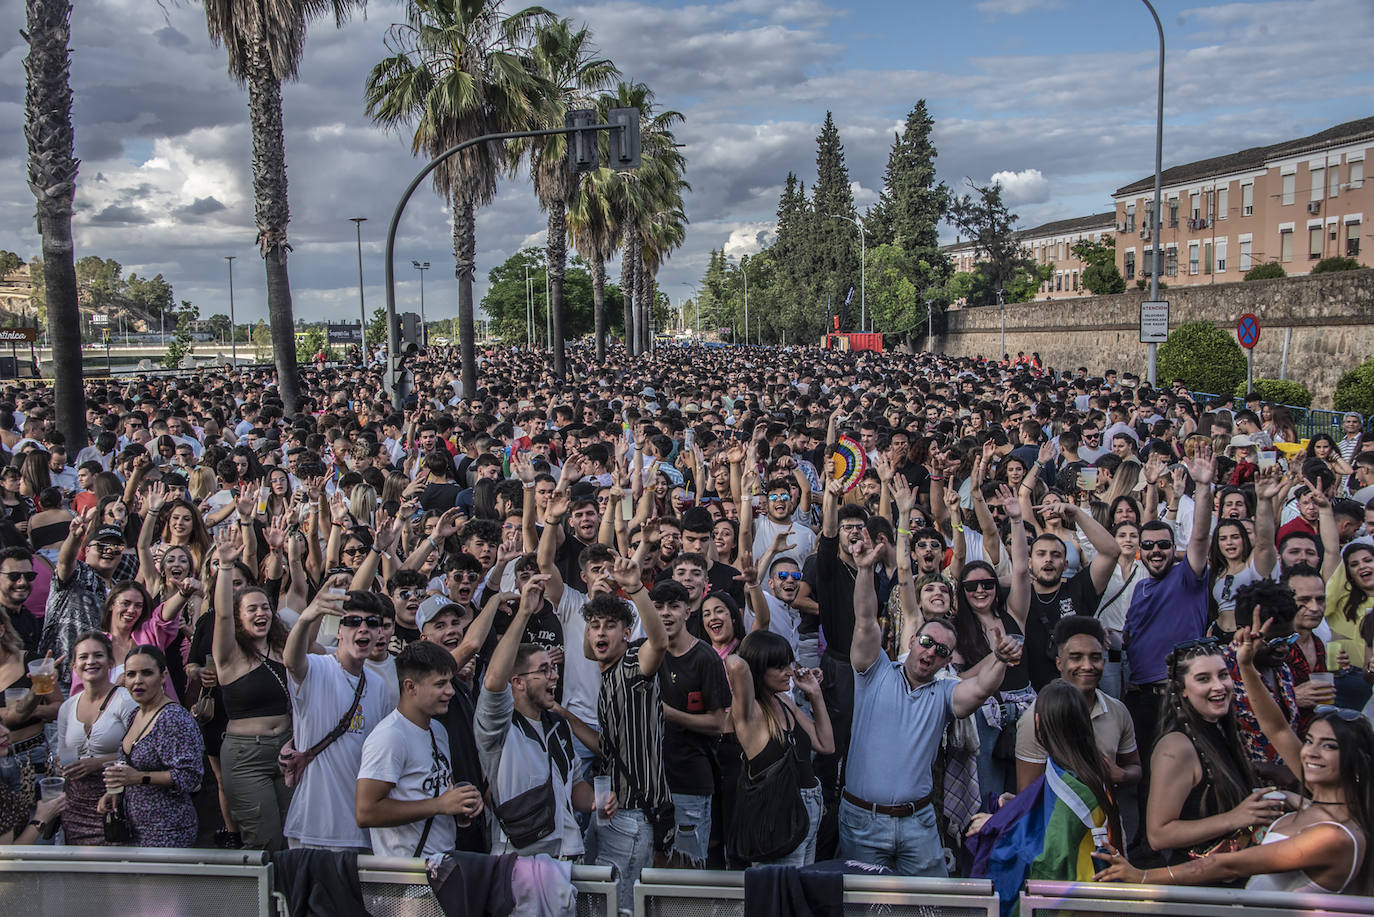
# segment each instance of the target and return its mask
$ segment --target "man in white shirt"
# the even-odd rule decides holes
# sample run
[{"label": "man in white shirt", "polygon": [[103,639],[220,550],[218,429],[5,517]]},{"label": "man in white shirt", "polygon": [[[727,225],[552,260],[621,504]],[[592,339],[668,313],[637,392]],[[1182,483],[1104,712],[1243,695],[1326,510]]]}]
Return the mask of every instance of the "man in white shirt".
[{"label": "man in white shirt", "polygon": [[766,516],[755,521],[756,528],[751,553],[755,559],[762,559],[779,534],[788,533],[788,543],[793,546],[781,552],[776,556],[791,558],[800,566],[814,550],[816,539],[815,532],[808,527],[795,522],[792,517],[796,507],[793,503],[791,493],[792,480],[783,475],[769,480],[767,485],[766,506]]},{"label": "man in white shirt", "polygon": [[354,816],[359,827],[369,829],[373,853],[380,856],[427,857],[453,849],[458,818],[469,823],[482,809],[481,791],[469,782],[454,785],[449,753],[449,737],[443,725],[432,718],[446,713],[454,692],[452,680],[458,669],[453,657],[439,645],[424,640],[408,644],[395,658],[401,694],[396,710],[383,719],[365,740],[357,779]]},{"label": "man in white shirt", "polygon": [[[384,683],[364,665],[374,643],[381,637],[385,607],[378,596],[365,592],[342,592],[347,576],[329,580],[291,630],[283,654],[289,677],[293,715],[294,748],[303,753],[331,735],[341,724],[343,728],[305,768],[289,807],[284,831],[290,848],[308,847],[344,851],[367,852],[371,846],[366,831],[357,825],[352,807],[365,738],[391,711]],[[308,654],[308,647],[315,643],[323,619],[328,615],[339,616],[338,649],[334,656]]]}]

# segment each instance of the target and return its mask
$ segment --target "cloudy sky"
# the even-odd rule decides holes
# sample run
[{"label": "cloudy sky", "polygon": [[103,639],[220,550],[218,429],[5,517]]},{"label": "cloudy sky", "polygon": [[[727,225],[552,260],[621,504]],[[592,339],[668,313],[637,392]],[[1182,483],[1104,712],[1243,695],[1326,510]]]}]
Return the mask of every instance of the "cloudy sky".
[{"label": "cloudy sky", "polygon": [[[749,253],[768,237],[784,175],[792,169],[809,183],[814,176],[814,138],[827,109],[835,112],[859,206],[874,202],[893,134],[917,98],[926,98],[934,119],[940,177],[952,185],[999,178],[1024,225],[1110,209],[1109,192],[1152,171],[1157,37],[1147,10],[1135,0],[851,0],[742,0],[701,4],[610,0],[546,6],[591,26],[603,53],[687,118],[678,133],[688,160],[688,238],[659,274],[675,303],[702,274],[710,249]],[[145,274],[162,273],[206,315],[228,311],[226,255],[234,255],[237,318],[247,322],[266,315],[263,271],[255,251],[246,92],[227,77],[224,52],[210,43],[198,4],[141,0],[86,0],[75,5],[72,40],[77,154],[82,161],[77,198],[77,255],[98,254]],[[1285,139],[1374,113],[1373,2],[1369,0],[1255,0],[1204,6],[1188,0],[1156,0],[1167,39],[1165,166]],[[300,80],[284,90],[293,253],[290,265],[296,315],[309,319],[358,315],[354,216],[363,216],[363,267],[368,310],[383,302],[383,237],[395,200],[418,167],[404,138],[374,128],[362,112],[361,85],[401,7],[396,0],[370,0],[366,14],[340,29],[317,22],[309,35]],[[24,168],[22,45],[14,11],[0,39],[0,175],[0,246],[30,257],[39,251]],[[398,303],[416,310],[419,286],[410,259],[429,260],[426,311],[431,321],[456,311],[448,219],[440,199],[422,190],[408,209],[398,241]],[[526,183],[512,178],[478,220],[478,296],[490,270],[523,245],[543,244],[545,224]]]}]

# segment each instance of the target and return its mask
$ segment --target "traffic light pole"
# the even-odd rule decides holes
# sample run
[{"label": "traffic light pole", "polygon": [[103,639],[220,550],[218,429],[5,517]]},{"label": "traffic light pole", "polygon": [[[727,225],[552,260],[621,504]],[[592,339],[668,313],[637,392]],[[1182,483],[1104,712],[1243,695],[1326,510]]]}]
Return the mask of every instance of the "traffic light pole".
[{"label": "traffic light pole", "polygon": [[[632,128],[637,132],[632,142],[628,135],[622,143],[621,149],[638,151],[638,115],[632,124],[625,121],[607,124],[581,124],[549,129],[487,134],[457,144],[433,159],[412,179],[397,204],[390,221],[387,232],[385,258],[387,364],[384,370],[384,379],[389,389],[393,406],[400,410],[402,400],[395,376],[395,360],[399,353],[394,323],[396,315],[394,252],[399,222],[409,201],[422,181],[440,165],[461,151],[480,144],[512,139],[573,134],[588,132],[623,130],[628,134]],[[461,395],[464,399],[475,397],[475,392],[462,391]]]}]

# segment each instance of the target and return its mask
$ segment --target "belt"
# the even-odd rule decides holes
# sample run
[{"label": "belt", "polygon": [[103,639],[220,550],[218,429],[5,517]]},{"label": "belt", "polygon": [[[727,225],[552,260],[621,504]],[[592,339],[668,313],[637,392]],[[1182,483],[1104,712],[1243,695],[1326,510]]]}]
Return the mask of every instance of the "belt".
[{"label": "belt", "polygon": [[1128,686],[1128,691],[1134,691],[1144,693],[1152,693],[1158,695],[1163,695],[1167,694],[1169,681],[1165,680],[1155,682],[1136,684],[1132,684]]},{"label": "belt", "polygon": [[854,805],[875,814],[899,818],[910,817],[931,804],[932,799],[931,794],[911,802],[889,805],[871,803],[856,796],[846,789],[841,793],[844,799]]},{"label": "belt", "polygon": [[10,754],[19,754],[35,748],[39,747],[45,743],[46,739],[44,734],[41,732],[36,735],[24,740],[14,743],[11,747]]}]

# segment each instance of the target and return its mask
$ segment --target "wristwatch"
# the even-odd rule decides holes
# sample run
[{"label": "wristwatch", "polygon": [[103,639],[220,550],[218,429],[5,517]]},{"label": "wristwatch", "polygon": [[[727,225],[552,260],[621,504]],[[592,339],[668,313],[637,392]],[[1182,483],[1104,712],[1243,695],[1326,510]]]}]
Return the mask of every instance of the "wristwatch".
[{"label": "wristwatch", "polygon": [[152,777],[151,779],[151,774],[145,774],[141,778],[140,784],[144,786],[148,786],[151,785]]}]

